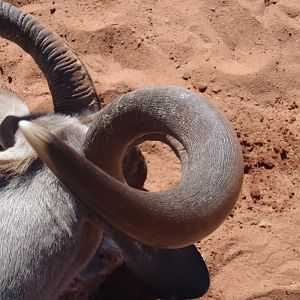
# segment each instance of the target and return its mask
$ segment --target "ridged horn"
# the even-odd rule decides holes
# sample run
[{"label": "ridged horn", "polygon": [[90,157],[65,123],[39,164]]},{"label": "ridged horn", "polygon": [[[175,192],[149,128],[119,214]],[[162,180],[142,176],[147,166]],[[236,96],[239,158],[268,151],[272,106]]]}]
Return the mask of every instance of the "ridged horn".
[{"label": "ridged horn", "polygon": [[[86,159],[44,129],[32,123],[20,124],[24,133],[41,158],[64,184],[72,192],[108,225],[145,244],[163,248],[176,248],[192,244],[215,230],[225,219],[234,206],[241,188],[243,176],[243,161],[239,142],[231,126],[212,105],[196,95],[183,89],[172,87],[139,89],[121,97],[99,112],[88,132],[85,149]],[[109,170],[110,174],[117,178],[122,177],[122,158],[134,141],[144,136],[158,133],[167,134],[178,140],[185,149],[187,156],[187,165],[184,169],[180,183],[174,188],[167,191],[148,193],[134,189],[116,180],[100,169]],[[103,159],[97,159],[103,155],[107,158],[102,167]]]},{"label": "ridged horn", "polygon": [[90,106],[100,107],[100,102],[93,83],[85,67],[63,39],[56,34],[47,29],[31,15],[4,1],[0,1],[0,36],[12,41],[19,45],[25,51],[30,54],[44,74],[47,80],[52,95],[55,112],[70,114],[78,112]]}]

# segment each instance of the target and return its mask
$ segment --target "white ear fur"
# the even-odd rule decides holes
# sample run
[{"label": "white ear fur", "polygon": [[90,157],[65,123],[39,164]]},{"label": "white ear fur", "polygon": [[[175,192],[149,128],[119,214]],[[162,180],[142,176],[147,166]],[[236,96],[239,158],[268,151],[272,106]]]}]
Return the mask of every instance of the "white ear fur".
[{"label": "white ear fur", "polygon": [[4,120],[6,116],[10,115],[19,116],[27,115],[29,112],[29,110],[23,99],[18,95],[3,87],[0,87],[0,125],[3,120]]}]

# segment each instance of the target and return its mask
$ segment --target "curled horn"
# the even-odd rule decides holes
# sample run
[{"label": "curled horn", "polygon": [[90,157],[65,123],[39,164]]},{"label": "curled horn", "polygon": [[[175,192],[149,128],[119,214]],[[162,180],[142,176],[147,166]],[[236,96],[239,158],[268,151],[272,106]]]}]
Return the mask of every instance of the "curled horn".
[{"label": "curled horn", "polygon": [[0,1],[0,36],[12,41],[17,44],[32,56],[35,61],[46,77],[53,98],[54,110],[56,112],[68,114],[76,113],[89,106],[96,106],[99,108],[100,102],[93,83],[85,67],[79,59],[62,38],[47,29],[34,18],[30,15],[20,10],[14,6],[4,1]]},{"label": "curled horn", "polygon": [[[145,244],[163,248],[176,248],[192,244],[215,230],[225,219],[233,207],[240,192],[243,176],[243,161],[239,142],[233,130],[229,124],[213,106],[193,93],[180,88],[170,87],[140,89],[126,94],[99,112],[88,133],[85,148],[86,159],[44,129],[32,123],[21,124],[24,133],[39,155],[58,177],[81,201],[110,226]],[[133,189],[104,172],[101,168],[122,181],[122,160],[129,147],[144,136],[158,133],[170,135],[181,143],[186,153],[186,162],[180,183],[174,188],[167,191],[149,193]]]}]

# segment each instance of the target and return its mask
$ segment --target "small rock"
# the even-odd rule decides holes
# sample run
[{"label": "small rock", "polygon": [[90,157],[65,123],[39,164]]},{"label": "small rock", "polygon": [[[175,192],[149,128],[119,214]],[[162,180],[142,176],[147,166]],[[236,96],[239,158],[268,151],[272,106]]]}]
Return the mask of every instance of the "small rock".
[{"label": "small rock", "polygon": [[138,48],[142,45],[143,39],[139,38],[137,38],[136,41],[137,45],[136,43],[136,48]]},{"label": "small rock", "polygon": [[207,89],[208,85],[204,83],[196,83],[198,84],[194,84],[194,88],[198,90],[199,92],[204,93]]},{"label": "small rock", "polygon": [[264,2],[266,6],[270,6],[271,4],[275,5],[273,4],[277,4],[278,0],[264,0]]},{"label": "small rock", "polygon": [[282,160],[283,160],[287,159],[287,151],[284,149],[282,149],[280,153],[280,156]]},{"label": "small rock", "polygon": [[249,164],[245,163],[244,168],[244,174],[249,174],[251,169],[252,169],[252,166]]},{"label": "small rock", "polygon": [[298,104],[294,101],[288,108],[289,110],[293,110],[297,108],[298,108]]},{"label": "small rock", "polygon": [[213,88],[212,91],[216,94],[220,93],[221,91],[221,89],[219,88]]},{"label": "small rock", "polygon": [[258,187],[252,187],[251,192],[250,190],[250,194],[252,198],[252,199],[257,200],[261,199],[261,193]]},{"label": "small rock", "polygon": [[257,163],[258,167],[262,167],[269,170],[274,168],[275,167],[274,163],[264,158],[260,158],[262,159],[259,159]]},{"label": "small rock", "polygon": [[269,223],[265,220],[261,220],[258,225],[259,227],[264,228],[271,227],[271,224]]},{"label": "small rock", "polygon": [[203,84],[202,85],[198,87],[198,90],[202,93],[204,93],[206,91],[207,87],[207,85]]},{"label": "small rock", "polygon": [[181,76],[182,79],[187,81],[189,78],[189,76],[185,74]]}]

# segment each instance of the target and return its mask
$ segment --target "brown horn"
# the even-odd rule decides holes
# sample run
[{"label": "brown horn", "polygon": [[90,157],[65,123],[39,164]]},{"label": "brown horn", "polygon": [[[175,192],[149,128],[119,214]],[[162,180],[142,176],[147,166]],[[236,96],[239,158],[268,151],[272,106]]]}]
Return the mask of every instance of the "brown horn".
[{"label": "brown horn", "polygon": [[[123,96],[101,111],[88,132],[85,152],[89,162],[61,141],[37,125],[20,124],[24,133],[40,156],[68,188],[106,223],[139,241],[153,246],[170,248],[188,245],[208,235],[222,223],[233,207],[240,192],[243,176],[243,161],[239,142],[230,125],[212,105],[190,92],[183,89],[172,87],[162,87],[137,90]],[[187,165],[184,169],[181,181],[177,187],[167,191],[148,193],[133,189],[109,176],[93,163],[109,171],[111,175],[121,178],[122,158],[129,145],[144,135],[162,133],[175,137],[184,146],[187,156]]]},{"label": "brown horn", "polygon": [[78,112],[90,106],[95,106],[100,107],[100,102],[93,83],[85,67],[63,39],[56,34],[48,30],[33,17],[8,3],[0,0],[0,36],[13,41],[31,55],[46,77],[53,98],[54,110],[56,112],[71,114]]}]

